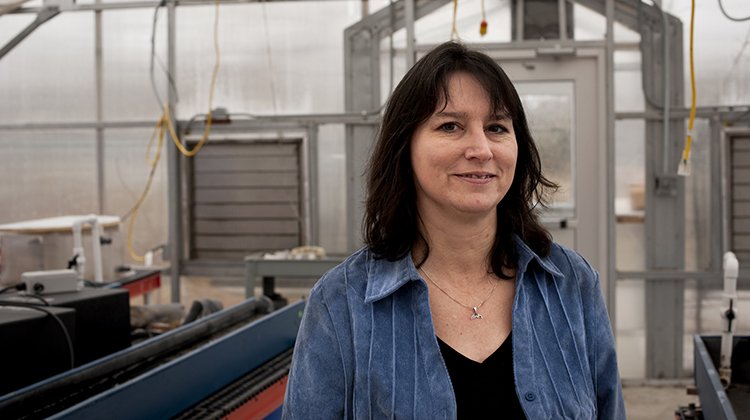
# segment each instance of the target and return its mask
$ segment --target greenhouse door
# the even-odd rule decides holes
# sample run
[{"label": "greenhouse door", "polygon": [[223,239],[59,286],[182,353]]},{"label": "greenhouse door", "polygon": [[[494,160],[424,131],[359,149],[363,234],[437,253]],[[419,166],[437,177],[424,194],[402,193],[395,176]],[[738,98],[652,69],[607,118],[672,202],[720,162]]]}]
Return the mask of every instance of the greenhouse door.
[{"label": "greenhouse door", "polygon": [[560,189],[552,196],[549,209],[543,213],[542,218],[555,240],[579,251],[600,273],[604,288],[607,284],[606,185],[606,118],[603,51],[595,49],[580,50],[563,56],[546,56],[536,51],[488,51],[506,71],[515,84],[523,102],[530,128],[541,155],[543,170],[547,177],[560,185]]}]

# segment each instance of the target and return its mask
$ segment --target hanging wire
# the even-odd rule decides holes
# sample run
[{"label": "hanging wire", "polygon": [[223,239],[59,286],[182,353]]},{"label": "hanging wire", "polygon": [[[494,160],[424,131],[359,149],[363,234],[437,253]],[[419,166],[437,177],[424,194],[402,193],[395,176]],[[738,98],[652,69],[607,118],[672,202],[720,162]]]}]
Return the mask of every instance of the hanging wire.
[{"label": "hanging wire", "polygon": [[728,82],[731,80],[731,76],[734,72],[740,63],[741,59],[745,57],[745,51],[750,45],[750,29],[749,27],[745,38],[743,43],[735,57],[733,61],[731,66],[727,72],[722,83],[722,92],[725,92],[727,87]]},{"label": "hanging wire", "polygon": [[164,102],[161,97],[155,82],[154,65],[154,61],[157,62],[162,70],[166,75],[169,86],[177,99],[177,91],[173,76],[169,71],[162,60],[155,54],[155,40],[156,30],[160,8],[166,5],[166,0],[162,0],[157,5],[154,10],[152,25],[152,29],[150,41],[151,46],[149,70],[150,72],[150,79],[153,92],[158,102],[160,109]]},{"label": "hanging wire", "polygon": [[690,168],[689,161],[690,157],[692,140],[694,135],[693,130],[696,111],[696,88],[694,62],[694,29],[695,7],[695,0],[691,0],[690,38],[689,56],[691,85],[691,108],[688,126],[688,130],[681,161],[678,167],[678,175],[690,175]]},{"label": "hanging wire", "polygon": [[487,26],[488,26],[486,18],[485,8],[485,4],[484,0],[481,0],[481,13],[482,19],[480,23],[480,28],[479,30],[480,36],[484,37],[486,35],[487,31]]},{"label": "hanging wire", "polygon": [[723,6],[722,0],[718,0],[719,6],[722,13],[726,18],[732,21],[738,22],[742,22],[750,20],[750,16],[739,18],[734,17],[729,15],[726,11]]},{"label": "hanging wire", "polygon": [[219,18],[220,0],[215,0],[215,9],[213,35],[213,43],[215,55],[215,60],[209,89],[208,106],[208,110],[206,116],[206,121],[203,135],[199,141],[193,149],[189,150],[183,145],[175,129],[168,104],[164,104],[164,115],[163,117],[166,121],[167,127],[174,143],[180,152],[187,157],[194,157],[206,143],[212,127],[212,120],[213,97],[215,90],[216,82],[220,66],[220,50],[218,40]]},{"label": "hanging wire", "polygon": [[159,132],[163,130],[163,118],[157,122],[147,147],[147,153],[146,160],[150,167],[149,175],[145,186],[143,190],[133,206],[121,217],[121,220],[127,220],[132,214],[136,213],[144,201],[149,191],[157,169],[161,153],[161,148],[163,141],[163,135],[159,134],[158,138],[159,140],[154,158],[152,160],[148,155],[150,152],[153,142]]},{"label": "hanging wire", "polygon": [[451,33],[451,37],[450,35],[451,40],[457,41],[461,39],[460,38],[457,28],[457,23],[456,25],[457,18],[457,14],[458,0],[453,0],[453,13],[452,20]]},{"label": "hanging wire", "polygon": [[[649,86],[646,85],[653,79],[648,77],[641,77],[641,83],[644,99],[649,105],[658,110],[662,110],[664,107],[664,103],[660,103],[657,99],[651,97]],[[644,24],[642,16],[643,13],[642,8],[645,4],[638,1],[637,10],[637,21],[638,33],[643,34],[644,32]],[[666,31],[670,29],[665,24],[665,20],[662,19],[663,42],[662,42],[664,54],[668,53],[668,46],[666,43],[666,38],[667,36]],[[664,13],[661,7],[660,2],[654,1],[653,6],[660,10],[662,14]],[[641,42],[644,42],[643,36]]]},{"label": "hanging wire", "polygon": [[[204,132],[202,137],[193,149],[189,150],[183,145],[174,126],[170,111],[169,104],[162,101],[155,83],[153,72],[153,63],[155,56],[155,31],[159,7],[164,4],[163,0],[155,11],[152,30],[151,45],[151,81],[154,92],[162,107],[162,114],[155,127],[147,146],[146,159],[151,168],[145,187],[134,205],[120,220],[128,219],[127,248],[131,258],[135,261],[140,262],[144,261],[145,257],[136,253],[132,242],[133,229],[138,212],[147,196],[153,181],[160,159],[164,136],[168,132],[178,150],[186,157],[195,157],[207,141],[212,125],[212,105],[220,63],[220,50],[218,41],[219,13],[220,0],[215,0],[215,10],[213,30],[213,44],[215,55],[215,60],[209,89],[208,108]],[[150,152],[155,138],[158,138],[154,159],[150,159]],[[162,69],[166,72],[171,88],[176,90],[172,77],[162,64]]]},{"label": "hanging wire", "polygon": [[164,117],[157,124],[151,137],[149,144],[149,149],[158,131],[158,141],[154,158],[151,162],[151,167],[148,179],[146,185],[137,202],[122,219],[123,220],[129,217],[127,232],[127,249],[130,256],[135,262],[143,262],[145,257],[136,253],[134,249],[132,237],[134,224],[139,210],[146,198],[151,187],[161,155],[164,135]]}]

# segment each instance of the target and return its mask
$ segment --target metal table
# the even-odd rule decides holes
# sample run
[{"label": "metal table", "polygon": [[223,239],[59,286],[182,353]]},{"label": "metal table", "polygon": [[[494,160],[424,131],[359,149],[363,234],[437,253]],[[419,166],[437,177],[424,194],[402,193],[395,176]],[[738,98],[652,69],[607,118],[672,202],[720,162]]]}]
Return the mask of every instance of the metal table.
[{"label": "metal table", "polygon": [[343,261],[345,257],[337,258],[331,257],[313,260],[273,259],[263,259],[261,256],[253,255],[245,257],[245,279],[246,293],[245,297],[249,298],[254,296],[254,289],[258,278],[262,278],[263,290],[263,295],[273,298],[278,295],[275,292],[275,277],[301,277],[318,278]]}]

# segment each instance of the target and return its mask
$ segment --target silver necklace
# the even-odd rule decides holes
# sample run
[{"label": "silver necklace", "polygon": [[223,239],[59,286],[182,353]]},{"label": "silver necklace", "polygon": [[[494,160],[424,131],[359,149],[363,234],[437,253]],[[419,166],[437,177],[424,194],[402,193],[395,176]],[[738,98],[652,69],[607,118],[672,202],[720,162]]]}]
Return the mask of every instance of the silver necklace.
[{"label": "silver necklace", "polygon": [[420,267],[419,271],[420,270],[430,282],[436,286],[440,291],[453,301],[461,306],[466,308],[472,310],[471,320],[482,319],[484,318],[478,311],[481,306],[491,297],[497,285],[497,281],[495,281],[489,293],[482,302],[475,306],[467,305],[459,301],[452,296],[444,289],[432,279],[432,277],[428,274],[424,268]]}]

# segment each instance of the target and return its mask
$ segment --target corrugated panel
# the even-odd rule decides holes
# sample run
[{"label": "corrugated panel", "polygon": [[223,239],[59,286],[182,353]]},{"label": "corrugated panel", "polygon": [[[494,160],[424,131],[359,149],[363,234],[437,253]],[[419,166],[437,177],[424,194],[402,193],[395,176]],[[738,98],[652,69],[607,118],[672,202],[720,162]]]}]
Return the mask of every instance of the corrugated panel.
[{"label": "corrugated panel", "polygon": [[296,246],[300,243],[297,235],[230,235],[194,235],[195,245],[197,249],[208,250],[219,250],[250,251],[282,249],[288,249]]},{"label": "corrugated panel", "polygon": [[734,182],[732,190],[733,190],[733,197],[735,201],[750,201],[750,182],[744,183]]},{"label": "corrugated panel", "polygon": [[267,172],[254,172],[248,173],[244,172],[234,173],[203,173],[195,177],[195,185],[198,189],[206,187],[213,188],[240,187],[297,187],[299,180],[299,174],[293,171],[276,173],[269,177]]},{"label": "corrugated panel", "polygon": [[741,218],[736,216],[733,220],[733,227],[735,233],[741,233],[750,234],[750,218],[748,217]]},{"label": "corrugated panel", "polygon": [[210,260],[242,260],[246,255],[257,252],[291,248],[300,245],[301,238],[302,218],[299,154],[299,143],[281,142],[227,142],[215,144],[203,151],[192,161],[191,184],[192,213],[191,232],[192,258]]},{"label": "corrugated panel", "polygon": [[750,151],[735,151],[733,154],[733,167],[750,167]]},{"label": "corrugated panel", "polygon": [[283,220],[202,220],[196,220],[194,231],[197,234],[223,234],[232,235],[238,232],[257,234],[288,234],[297,235],[299,231],[298,221],[294,220],[289,221]]},{"label": "corrugated panel", "polygon": [[280,172],[298,171],[298,158],[295,156],[231,156],[229,157],[203,157],[194,162],[194,166],[195,176],[198,177],[203,172]]},{"label": "corrugated panel", "polygon": [[298,148],[296,143],[254,143],[252,147],[246,147],[248,143],[242,142],[226,142],[228,143],[218,144],[211,143],[211,146],[201,150],[201,157],[225,157],[248,156],[252,157],[265,156],[291,156],[296,157]]},{"label": "corrugated panel", "polygon": [[739,139],[734,139],[732,147],[732,150],[734,153],[744,151],[750,151],[750,139],[738,138]]},{"label": "corrugated panel", "polygon": [[731,240],[732,250],[737,253],[738,259],[742,262],[748,262],[747,256],[750,254],[750,138],[735,138],[732,142],[731,169],[731,196],[733,213],[732,218],[732,225]]},{"label": "corrugated panel", "polygon": [[[299,219],[299,214],[300,210],[297,203],[291,202],[283,204],[234,204],[230,205],[224,204],[196,204],[193,211],[194,218],[199,219],[231,219],[239,217],[250,220],[261,219]],[[748,211],[750,213],[750,205]]]},{"label": "corrugated panel", "polygon": [[295,203],[299,201],[299,192],[297,188],[282,187],[273,189],[261,188],[242,188],[220,189],[216,188],[212,189],[196,189],[194,195],[196,203],[206,204],[213,203],[241,204],[248,203]]},{"label": "corrugated panel", "polygon": [[750,217],[750,202],[733,202],[732,209],[734,216],[741,217]]},{"label": "corrugated panel", "polygon": [[750,234],[747,235],[735,233],[733,243],[733,249],[739,252],[743,252],[750,251]]},{"label": "corrugated panel", "polygon": [[747,185],[750,184],[750,164],[747,168],[739,166],[735,166],[733,170],[733,184],[743,184]]}]

